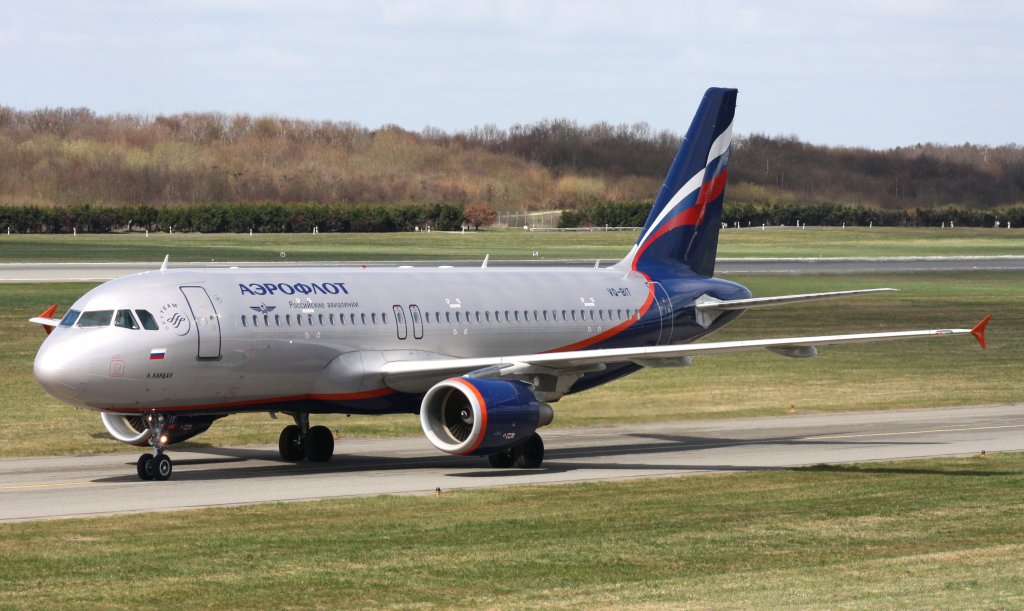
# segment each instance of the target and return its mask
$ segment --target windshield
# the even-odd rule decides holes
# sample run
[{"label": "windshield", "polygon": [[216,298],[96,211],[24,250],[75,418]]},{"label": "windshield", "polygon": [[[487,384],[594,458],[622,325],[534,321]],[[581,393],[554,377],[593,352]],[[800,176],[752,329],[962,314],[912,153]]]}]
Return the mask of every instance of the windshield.
[{"label": "windshield", "polygon": [[110,325],[114,312],[113,310],[102,310],[100,311],[87,311],[82,314],[78,321],[78,326],[83,328],[88,327],[105,327]]},{"label": "windshield", "polygon": [[65,315],[62,319],[59,325],[63,327],[68,327],[73,326],[77,319],[80,314],[80,311],[72,309],[70,309]]},{"label": "windshield", "polygon": [[118,310],[114,319],[115,326],[128,329],[136,330],[140,329],[134,318],[130,310]]}]

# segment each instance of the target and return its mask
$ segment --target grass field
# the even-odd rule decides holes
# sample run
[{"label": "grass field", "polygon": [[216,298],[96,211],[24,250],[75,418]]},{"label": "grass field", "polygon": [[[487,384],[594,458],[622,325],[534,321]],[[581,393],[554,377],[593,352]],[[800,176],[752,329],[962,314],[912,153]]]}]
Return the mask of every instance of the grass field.
[{"label": "grass field", "polygon": [[[82,235],[0,235],[0,262],[44,262],[161,261],[166,253],[175,261],[281,261],[280,252],[286,253],[285,261],[358,261],[436,259],[481,259],[489,253],[493,259],[531,259],[535,250],[542,259],[598,258],[615,261],[623,256],[636,239],[636,232],[530,232],[518,230],[490,230],[463,234],[436,232],[373,234],[260,234],[253,236],[234,234],[180,234]],[[773,228],[763,232],[759,229],[725,230],[721,235],[719,257],[847,257],[1024,255],[1024,232],[1016,230],[975,229],[819,228]]]},{"label": "grass field", "polygon": [[[805,304],[750,312],[713,338],[730,339],[959,326],[970,327],[988,313],[994,315],[989,331],[990,350],[980,351],[971,337],[927,339],[825,348],[817,359],[793,360],[762,352],[703,357],[687,368],[647,370],[598,389],[565,398],[555,406],[557,427],[668,420],[813,412],[1020,402],[1023,395],[1019,381],[1024,349],[1024,274],[1010,272],[865,276],[763,276],[733,277],[761,295],[890,286],[902,289],[901,293],[855,298],[829,304]],[[110,440],[95,413],[74,409],[44,394],[31,375],[32,360],[44,334],[26,320],[54,302],[63,310],[92,284],[0,284],[0,337],[4,338],[0,361],[6,391],[0,395],[0,457],[123,451],[126,446]],[[274,443],[283,423],[260,413],[224,418],[196,440],[196,444],[213,446]],[[421,434],[417,418],[410,416],[313,417],[315,421],[352,435]]]},{"label": "grass field", "polygon": [[517,487],[419,497],[383,497],[0,525],[0,607],[7,608],[497,608],[577,607],[594,608],[1019,608],[1024,605],[1024,498],[1024,453],[977,456],[567,486]]}]

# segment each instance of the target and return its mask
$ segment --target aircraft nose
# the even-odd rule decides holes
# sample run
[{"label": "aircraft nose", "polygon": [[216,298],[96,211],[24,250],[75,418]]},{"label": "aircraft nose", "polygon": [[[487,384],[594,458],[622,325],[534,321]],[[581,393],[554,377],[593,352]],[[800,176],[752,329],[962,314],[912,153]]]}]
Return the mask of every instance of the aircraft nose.
[{"label": "aircraft nose", "polygon": [[76,365],[74,355],[70,354],[66,348],[48,341],[42,345],[36,356],[33,367],[35,377],[40,386],[49,394],[59,399],[73,403],[82,396],[86,387],[84,373],[80,367]]}]

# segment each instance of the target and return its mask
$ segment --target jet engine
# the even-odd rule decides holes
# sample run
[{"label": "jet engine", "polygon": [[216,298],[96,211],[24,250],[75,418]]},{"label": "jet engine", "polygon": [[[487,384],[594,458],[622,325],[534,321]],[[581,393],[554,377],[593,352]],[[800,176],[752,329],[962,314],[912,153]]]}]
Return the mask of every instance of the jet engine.
[{"label": "jet engine", "polygon": [[425,395],[421,405],[420,418],[423,431],[434,446],[446,453],[460,455],[491,455],[524,442],[539,428],[550,423],[554,416],[550,406],[536,399],[529,385],[516,381],[468,378],[451,378],[435,384]]},{"label": "jet engine", "polygon": [[[137,446],[148,446],[151,434],[144,415],[126,415],[104,412],[100,414],[104,425],[110,434],[118,441]],[[168,420],[165,432],[168,438],[166,445],[182,442],[206,431],[219,416],[172,416]]]}]

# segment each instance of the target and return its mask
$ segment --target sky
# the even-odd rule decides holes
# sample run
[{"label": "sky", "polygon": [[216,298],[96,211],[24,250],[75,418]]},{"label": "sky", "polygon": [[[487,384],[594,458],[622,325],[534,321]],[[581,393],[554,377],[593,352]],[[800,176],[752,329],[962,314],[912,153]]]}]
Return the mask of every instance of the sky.
[{"label": "sky", "polygon": [[273,1],[261,0],[0,0],[0,105],[26,110],[48,107],[87,107],[98,113],[167,114],[210,111],[353,122],[372,128],[391,123],[416,132],[429,126],[452,132],[490,124],[501,128],[548,119],[570,119],[581,123],[648,123],[653,129],[684,132],[705,88],[715,85],[740,89],[734,132],[791,136],[816,144],[882,149],[924,143],[1024,144],[1024,1],[893,0],[748,1],[488,0]]}]

